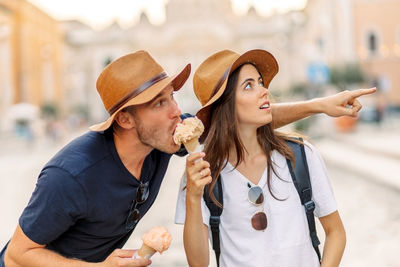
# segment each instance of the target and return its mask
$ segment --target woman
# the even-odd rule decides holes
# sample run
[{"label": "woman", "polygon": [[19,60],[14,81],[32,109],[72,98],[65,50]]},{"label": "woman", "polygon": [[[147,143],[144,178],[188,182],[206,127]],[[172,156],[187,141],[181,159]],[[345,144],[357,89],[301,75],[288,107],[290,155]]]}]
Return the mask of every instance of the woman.
[{"label": "woman", "polygon": [[[205,131],[200,139],[204,142],[204,152],[194,153],[187,157],[186,173],[178,199],[176,218],[176,223],[184,223],[184,244],[189,266],[207,266],[209,262],[209,219],[210,213],[202,197],[205,185],[210,184],[210,197],[216,201],[212,194],[212,189],[217,179],[221,179],[223,191],[223,210],[220,223],[220,266],[300,266],[308,267],[321,265],[310,241],[305,212],[292,181],[287,164],[285,159],[293,159],[293,153],[285,141],[289,138],[273,130],[268,85],[278,71],[278,64],[271,54],[263,50],[252,50],[240,55],[234,52],[226,50],[212,55],[201,64],[194,75],[194,91],[204,107],[196,114],[205,124]],[[314,147],[306,141],[305,148],[313,192],[313,197],[316,207],[314,213],[320,220],[326,234],[321,266],[337,266],[338,266],[345,247],[345,231],[339,215],[323,161]],[[255,213],[265,214],[268,222],[260,228],[251,224]],[[247,197],[252,188],[261,189],[263,199],[257,203]]]}]

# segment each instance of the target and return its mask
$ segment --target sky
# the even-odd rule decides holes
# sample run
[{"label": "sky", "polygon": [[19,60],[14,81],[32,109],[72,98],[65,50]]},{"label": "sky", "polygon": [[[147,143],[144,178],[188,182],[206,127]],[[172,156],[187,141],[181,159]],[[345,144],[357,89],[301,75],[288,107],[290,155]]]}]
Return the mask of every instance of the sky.
[{"label": "sky", "polygon": [[[96,29],[100,29],[108,25],[116,20],[121,26],[129,26],[137,21],[142,11],[145,11],[151,23],[156,24],[162,24],[165,20],[164,5],[170,0],[77,0],[27,0],[29,1],[56,19],[62,20],[65,19],[78,19],[88,24]],[[281,12],[290,9],[298,9],[303,8],[307,0],[231,0],[233,9],[236,14],[241,15],[245,14],[251,5],[254,5],[258,13],[266,16],[274,11]]]}]

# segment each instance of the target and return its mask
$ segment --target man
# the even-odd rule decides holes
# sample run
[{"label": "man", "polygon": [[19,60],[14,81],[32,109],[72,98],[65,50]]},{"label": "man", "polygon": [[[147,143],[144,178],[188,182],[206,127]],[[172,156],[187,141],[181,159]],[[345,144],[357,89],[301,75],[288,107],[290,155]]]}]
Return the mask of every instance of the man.
[{"label": "man", "polygon": [[[191,74],[189,64],[176,76],[168,77],[161,66],[145,51],[139,51],[120,58],[109,64],[99,76],[96,86],[105,107],[110,115],[109,120],[91,127],[91,131],[74,140],[64,148],[45,165],[39,176],[36,187],[27,206],[20,217],[18,225],[13,236],[1,253],[0,266],[52,266],[90,266],[95,263],[101,266],[148,266],[152,261],[144,259],[132,259],[135,250],[121,250],[139,221],[152,205],[157,195],[166,171],[171,155],[181,148],[173,142],[173,134],[177,124],[181,121],[181,113],[173,97],[173,93],[181,88]],[[316,113],[324,112],[331,116],[348,115],[355,115],[361,107],[356,98],[373,90],[360,90],[356,92],[346,92],[329,97],[293,104],[282,104],[275,106],[276,127]],[[345,108],[349,104],[353,107]]]}]

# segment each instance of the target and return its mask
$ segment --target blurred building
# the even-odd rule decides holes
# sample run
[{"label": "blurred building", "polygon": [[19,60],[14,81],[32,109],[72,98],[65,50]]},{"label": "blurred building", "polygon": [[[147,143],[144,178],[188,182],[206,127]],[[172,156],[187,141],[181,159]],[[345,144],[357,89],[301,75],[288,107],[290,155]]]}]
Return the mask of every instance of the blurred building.
[{"label": "blurred building", "polygon": [[371,78],[371,84],[377,85],[381,92],[386,95],[387,104],[400,107],[400,21],[399,17],[400,9],[400,0],[354,0],[354,32],[355,44],[358,58],[364,70],[368,73]]},{"label": "blurred building", "polygon": [[[95,87],[96,80],[102,69],[111,61],[127,53],[142,49],[149,51],[162,65],[170,75],[177,73],[188,63],[192,63],[192,68],[197,66],[208,55],[220,49],[232,46],[235,37],[231,35],[230,24],[234,18],[229,0],[214,1],[182,0],[173,0],[166,6],[167,20],[164,24],[157,26],[151,24],[146,14],[142,13],[138,23],[129,28],[122,28],[116,23],[101,31],[96,32],[91,28],[76,21],[67,21],[63,23],[66,34],[66,42],[67,74],[66,91],[73,101],[74,105],[80,105],[87,108],[93,121],[100,121],[109,114],[105,112]],[[198,104],[191,90],[191,77],[178,95],[178,100],[183,111],[195,111]],[[225,14],[231,12],[229,16]]]},{"label": "blurred building", "polygon": [[[302,11],[291,12],[283,15],[275,14],[269,17],[262,17],[252,8],[247,15],[241,16],[235,15],[232,9],[230,0],[170,0],[166,6],[166,21],[161,25],[152,25],[145,13],[141,14],[139,22],[128,28],[122,28],[116,23],[105,29],[97,32],[87,26],[75,21],[67,21],[63,23],[66,34],[66,56],[68,60],[66,68],[68,79],[66,91],[74,100],[73,102],[87,107],[94,121],[102,120],[107,115],[95,90],[96,78],[107,63],[126,53],[142,49],[149,51],[166,69],[172,75],[181,70],[188,63],[192,63],[192,73],[206,57],[217,51],[224,49],[231,49],[239,52],[243,52],[249,49],[259,48],[271,51],[277,58],[280,63],[280,71],[273,83],[275,90],[286,90],[295,79],[305,79],[305,71],[295,66],[302,65],[293,62],[302,47],[293,44],[299,34],[298,30],[305,26],[305,17]],[[180,106],[184,112],[194,112],[198,109],[199,104],[192,92],[192,75],[177,96]]]},{"label": "blurred building", "polygon": [[[166,20],[162,25],[152,25],[144,12],[141,16],[139,22],[128,28],[122,28],[116,23],[101,31],[96,31],[76,21],[68,21],[63,23],[66,34],[66,92],[71,105],[84,107],[90,114],[94,121],[99,121],[107,116],[95,89],[95,82],[103,67],[109,62],[124,54],[141,49],[148,50],[166,69],[171,74],[178,73],[186,63],[191,63],[193,71],[206,57],[219,50],[230,49],[240,52],[256,48],[265,49],[273,53],[279,63],[280,69],[270,88],[277,93],[286,91],[295,83],[313,83],[317,89],[329,81],[329,66],[357,62],[361,63],[366,73],[379,79],[381,88],[388,88],[394,105],[400,106],[400,76],[396,74],[400,51],[400,27],[395,17],[400,5],[400,0],[308,0],[306,7],[302,10],[290,11],[284,14],[273,12],[267,17],[259,15],[253,7],[244,15],[238,16],[233,12],[230,0],[170,0],[165,8]],[[193,112],[197,110],[199,105],[192,92],[191,76],[177,97],[183,111]],[[363,47],[368,48],[368,34],[372,31],[375,35],[375,54],[363,54]]]},{"label": "blurred building", "polygon": [[350,62],[356,61],[356,57],[354,49],[353,30],[353,19],[351,5],[351,0],[308,0],[303,12],[305,19],[304,26],[298,30],[295,39],[291,39],[292,45],[298,49],[293,53],[291,58],[294,58],[294,62],[298,62],[297,70],[303,71],[303,77],[299,77],[295,82],[307,82],[318,86],[326,84],[329,80],[329,67],[336,65],[341,65]]},{"label": "blurred building", "polygon": [[11,105],[21,102],[25,102],[40,106],[49,103],[61,106],[63,95],[61,81],[63,72],[62,68],[63,64],[62,52],[63,36],[58,26],[58,22],[30,3],[24,0],[0,0],[0,110],[1,114],[5,113]]},{"label": "blurred building", "polygon": [[66,102],[66,109],[70,114],[74,113],[83,116],[91,117],[93,121],[100,121],[107,115],[100,98],[96,90],[96,80],[102,69],[113,60],[127,53],[133,51],[133,47],[130,36],[116,24],[111,25],[109,28],[103,31],[97,32],[88,26],[78,21],[63,21],[62,26],[65,36],[65,47],[64,54],[65,60],[64,86]]}]

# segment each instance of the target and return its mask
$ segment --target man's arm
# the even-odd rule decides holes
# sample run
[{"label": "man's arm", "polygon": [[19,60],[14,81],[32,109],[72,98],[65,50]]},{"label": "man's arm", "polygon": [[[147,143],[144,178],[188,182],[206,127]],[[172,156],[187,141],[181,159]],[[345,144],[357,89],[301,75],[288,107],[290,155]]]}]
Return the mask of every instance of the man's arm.
[{"label": "man's arm", "polygon": [[140,258],[135,260],[131,258],[135,251],[136,250],[122,250],[118,249],[111,253],[105,261],[100,263],[92,263],[86,262],[76,259],[72,259],[66,258],[50,250],[46,249],[44,245],[37,244],[26,236],[19,225],[18,226],[7,248],[4,259],[6,267],[16,267],[27,266],[36,267],[34,266],[43,267],[55,267],[53,266],[62,267],[66,266],[70,267],[101,266],[146,266],[150,264],[150,260]]},{"label": "man's arm", "polygon": [[290,103],[273,104],[272,108],[273,124],[273,128],[278,128],[293,122],[318,113],[324,113],[332,117],[347,116],[357,116],[358,112],[362,107],[357,98],[361,96],[374,93],[377,88],[371,88],[369,89],[360,89],[352,91],[344,91],[331,96],[313,99],[305,101]]}]

